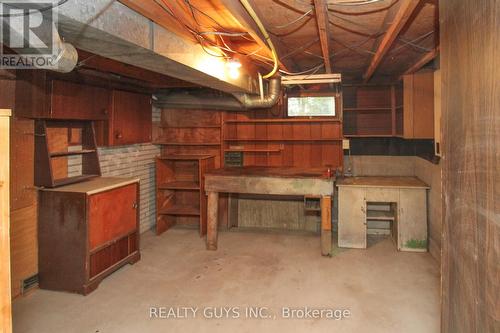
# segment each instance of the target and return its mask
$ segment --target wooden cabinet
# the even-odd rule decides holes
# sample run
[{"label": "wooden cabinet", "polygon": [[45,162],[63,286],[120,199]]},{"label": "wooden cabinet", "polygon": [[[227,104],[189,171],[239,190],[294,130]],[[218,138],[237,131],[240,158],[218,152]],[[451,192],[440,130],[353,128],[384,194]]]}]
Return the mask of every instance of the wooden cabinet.
[{"label": "wooden cabinet", "polygon": [[190,226],[198,228],[201,236],[205,235],[207,231],[207,198],[204,192],[204,184],[205,172],[215,168],[214,156],[208,155],[167,155],[157,159],[156,167],[157,195],[157,223],[156,228],[157,234],[161,234],[175,224],[179,225]]},{"label": "wooden cabinet", "polygon": [[53,189],[40,190],[39,201],[39,284],[42,289],[65,291],[87,294],[96,288],[102,279],[125,264],[134,263],[140,259],[139,244],[139,180],[131,178],[99,178]]},{"label": "wooden cabinet", "polygon": [[403,104],[402,125],[403,130],[402,137],[410,139],[434,139],[434,73],[429,71],[407,75],[403,76]]},{"label": "wooden cabinet", "polygon": [[[114,89],[112,87],[91,85],[85,83],[85,77],[81,77],[78,82],[66,81],[66,77],[54,76],[44,71],[36,71],[26,70],[21,72],[16,83],[16,116],[21,117],[40,119],[75,120],[91,120],[95,121],[97,145],[102,146],[116,146],[152,142],[152,116],[151,95]],[[77,80],[73,76],[71,80]]]},{"label": "wooden cabinet", "polygon": [[124,91],[120,90],[113,90],[112,94],[109,118],[105,121],[96,122],[97,141],[99,146],[113,146],[152,142],[152,114],[151,97],[150,95]]},{"label": "wooden cabinet", "polygon": [[108,117],[111,94],[106,88],[97,87],[84,84],[65,81],[51,78],[45,71],[35,71],[28,70],[19,72],[16,84],[16,116],[30,118],[70,119],[79,120],[92,120],[107,119]]}]

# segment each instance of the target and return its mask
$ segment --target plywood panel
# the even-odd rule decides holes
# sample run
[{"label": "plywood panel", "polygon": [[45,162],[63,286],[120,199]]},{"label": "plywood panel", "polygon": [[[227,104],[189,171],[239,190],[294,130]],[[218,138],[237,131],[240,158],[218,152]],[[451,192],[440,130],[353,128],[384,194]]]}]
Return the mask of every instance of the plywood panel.
[{"label": "plywood panel", "polygon": [[365,188],[339,188],[339,213],[338,236],[338,243],[339,247],[358,248],[366,248],[366,202],[364,197],[365,193]]},{"label": "plywood panel", "polygon": [[11,255],[12,297],[15,298],[21,294],[22,281],[27,278],[32,276],[38,273],[38,251],[37,228],[37,204],[20,209],[11,212]]},{"label": "plywood panel", "polygon": [[439,0],[441,53],[443,145],[443,167],[444,179],[443,192],[444,212],[442,272],[442,329],[443,333],[500,332],[500,225],[499,221],[500,211],[500,89],[499,81],[500,75],[500,2],[493,0],[459,1]]}]

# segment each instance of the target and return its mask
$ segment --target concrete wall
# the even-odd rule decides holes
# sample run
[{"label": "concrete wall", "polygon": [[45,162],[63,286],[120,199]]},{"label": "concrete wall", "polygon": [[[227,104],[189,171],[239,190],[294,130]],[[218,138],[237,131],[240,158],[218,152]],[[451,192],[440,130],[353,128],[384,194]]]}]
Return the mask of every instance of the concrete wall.
[{"label": "concrete wall", "polygon": [[[442,219],[441,174],[441,164],[434,164],[422,158],[414,156],[349,156],[351,171],[354,176],[416,176],[431,186],[428,196],[428,202],[427,206],[428,212],[429,250],[432,256],[439,262],[441,258],[441,241]],[[345,167],[349,168],[349,163],[346,157],[345,162]]]},{"label": "concrete wall", "polygon": [[[98,152],[100,161],[102,176],[119,177],[136,177],[140,178],[140,231],[144,232],[154,227],[156,223],[156,217],[155,168],[155,157],[160,155],[160,147],[152,144],[138,144],[126,146],[98,148]],[[81,169],[81,160],[76,157],[69,160],[68,165],[68,171],[69,175],[79,174]],[[153,108],[153,122],[159,122],[161,114],[159,109]]]}]

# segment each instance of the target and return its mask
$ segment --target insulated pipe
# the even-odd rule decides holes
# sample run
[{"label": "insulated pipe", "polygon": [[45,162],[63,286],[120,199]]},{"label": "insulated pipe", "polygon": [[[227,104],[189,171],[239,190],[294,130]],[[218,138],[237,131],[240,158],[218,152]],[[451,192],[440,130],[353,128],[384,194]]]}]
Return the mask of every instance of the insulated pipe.
[{"label": "insulated pipe", "polygon": [[233,111],[240,111],[261,108],[268,108],[274,106],[277,102],[279,98],[281,85],[281,77],[270,79],[270,81],[267,94],[262,99],[260,95],[238,94],[224,96],[216,95],[205,91],[195,92],[182,92],[160,93],[155,95],[154,105],[161,108],[194,109],[224,110]]}]

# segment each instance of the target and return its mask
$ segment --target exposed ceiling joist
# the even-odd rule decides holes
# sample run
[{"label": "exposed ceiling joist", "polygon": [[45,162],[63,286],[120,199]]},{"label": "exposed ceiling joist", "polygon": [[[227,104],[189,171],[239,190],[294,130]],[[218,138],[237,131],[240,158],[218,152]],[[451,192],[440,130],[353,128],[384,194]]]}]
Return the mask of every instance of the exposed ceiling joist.
[{"label": "exposed ceiling joist", "polygon": [[314,4],[316,16],[316,20],[318,28],[319,38],[325,66],[325,73],[331,73],[330,50],[330,38],[329,27],[328,10],[326,2],[323,0],[314,0]]},{"label": "exposed ceiling joist", "polygon": [[436,47],[436,48],[424,54],[412,65],[402,74],[404,75],[411,74],[416,72],[422,68],[425,65],[434,59],[438,55],[439,51],[439,46]]},{"label": "exposed ceiling joist", "polygon": [[400,4],[392,22],[377,48],[376,52],[372,58],[369,66],[364,75],[364,83],[367,83],[371,78],[384,57],[390,49],[401,31],[403,29],[410,19],[422,0],[400,0]]},{"label": "exposed ceiling joist", "polygon": [[[259,45],[265,49],[271,54],[269,46],[260,32],[256,24],[239,1],[229,0],[219,0],[222,4],[230,13],[234,18],[250,35]],[[287,60],[278,60],[279,66],[288,71],[292,70],[294,67],[298,67],[289,59]],[[274,36],[271,36],[271,39],[275,47],[278,54],[278,59],[280,59],[282,54],[282,42]],[[252,6],[261,20],[262,20],[262,16],[256,6]]]}]

